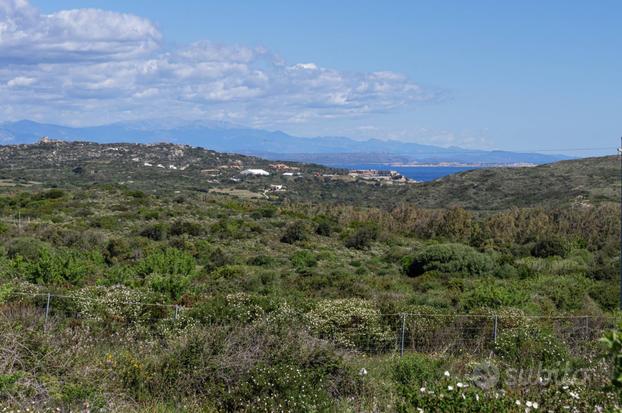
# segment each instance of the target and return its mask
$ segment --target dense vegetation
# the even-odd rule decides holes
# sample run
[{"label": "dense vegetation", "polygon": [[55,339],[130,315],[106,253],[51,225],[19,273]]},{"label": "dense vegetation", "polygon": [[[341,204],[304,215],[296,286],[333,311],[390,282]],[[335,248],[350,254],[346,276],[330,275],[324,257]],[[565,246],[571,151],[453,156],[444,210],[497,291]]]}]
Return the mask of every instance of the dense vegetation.
[{"label": "dense vegetation", "polygon": [[[209,192],[163,179],[138,174],[130,162],[127,170],[117,166],[117,174],[134,173],[132,182],[123,184],[92,181],[74,171],[54,189],[40,177],[42,184],[12,181],[1,189],[0,206],[0,403],[12,408],[123,411],[484,411],[560,410],[581,411],[615,408],[619,396],[597,342],[611,315],[617,317],[619,208],[609,203],[503,209],[485,214],[458,208],[424,209],[405,202],[392,202],[382,209],[327,201],[300,202],[285,196],[259,199]],[[536,385],[512,385],[512,369],[584,372],[590,380],[571,375]],[[558,334],[558,323],[539,320],[543,316],[587,316],[593,326],[571,337]],[[493,386],[482,385],[475,374],[486,362],[501,370]],[[444,324],[460,320],[460,342],[432,335]],[[405,357],[399,357],[399,334],[402,321],[407,330]],[[57,173],[79,162],[86,171],[91,164],[75,159],[58,167]],[[619,339],[611,335],[608,344],[615,358]],[[48,292],[52,293],[47,321],[45,314]],[[16,171],[2,170],[8,180]],[[495,319],[494,341],[489,333]]]}]

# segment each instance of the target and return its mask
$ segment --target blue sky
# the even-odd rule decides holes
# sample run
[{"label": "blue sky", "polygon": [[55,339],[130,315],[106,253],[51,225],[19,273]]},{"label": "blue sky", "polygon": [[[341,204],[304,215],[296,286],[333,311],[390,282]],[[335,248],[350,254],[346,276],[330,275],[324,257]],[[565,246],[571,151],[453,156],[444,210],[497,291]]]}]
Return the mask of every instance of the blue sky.
[{"label": "blue sky", "polygon": [[[92,46],[97,30],[106,41],[98,50],[58,47],[69,39],[51,39],[49,48],[35,47],[28,57],[13,51],[2,62],[8,83],[21,90],[19,98],[12,92],[11,108],[0,113],[5,120],[22,116],[62,123],[88,124],[158,116],[210,118],[308,136],[325,135],[390,138],[433,144],[517,150],[559,149],[585,147],[615,147],[622,132],[622,1],[527,1],[505,2],[483,1],[395,1],[391,2],[351,1],[226,1],[98,1],[32,0],[28,6],[17,0],[0,0],[7,3],[4,18],[25,25],[25,32],[53,34],[69,24],[77,40]],[[35,89],[49,74],[40,65],[62,66],[70,62],[83,68],[80,72],[54,75],[48,83],[64,85],[59,90]],[[84,14],[63,15],[62,10],[94,8],[117,13],[103,17]],[[158,78],[140,79],[129,68],[140,66],[143,74],[147,65],[156,65]],[[46,96],[46,105],[38,105],[31,92]],[[88,34],[75,26],[77,22],[91,25]],[[21,42],[6,50],[29,50]],[[112,80],[97,77],[109,69]],[[63,17],[42,21],[45,16]],[[120,33],[110,42],[110,33]],[[36,29],[45,26],[59,30]],[[139,23],[141,30],[130,30]],[[208,66],[209,72],[196,70]]]}]

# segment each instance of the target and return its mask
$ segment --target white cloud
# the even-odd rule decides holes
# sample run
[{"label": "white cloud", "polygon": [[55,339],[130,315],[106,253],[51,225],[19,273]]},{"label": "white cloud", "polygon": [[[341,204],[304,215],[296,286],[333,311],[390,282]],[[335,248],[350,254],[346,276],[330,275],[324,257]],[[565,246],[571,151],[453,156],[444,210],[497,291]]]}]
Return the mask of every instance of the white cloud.
[{"label": "white cloud", "polygon": [[20,76],[18,76],[6,82],[7,87],[20,87],[29,86],[33,84],[36,80],[36,79],[28,77]]},{"label": "white cloud", "polygon": [[161,36],[153,24],[146,19],[137,16],[92,9],[67,10],[47,15],[41,13],[23,0],[0,0],[0,97],[4,104],[0,108],[0,118],[43,118],[48,121],[72,123],[100,123],[117,120],[157,117],[161,115],[229,120],[259,126],[358,116],[363,114],[385,112],[415,102],[433,99],[435,95],[425,90],[404,75],[392,72],[353,73],[322,67],[314,63],[289,63],[265,48],[239,45],[224,45],[203,41],[172,50],[160,48]]},{"label": "white cloud", "polygon": [[0,0],[0,54],[2,61],[9,62],[39,63],[46,61],[73,61],[103,59],[122,59],[156,50],[158,46],[161,36],[153,24],[146,19],[131,15],[94,9],[86,9],[66,10],[46,15],[31,6],[24,0]]}]

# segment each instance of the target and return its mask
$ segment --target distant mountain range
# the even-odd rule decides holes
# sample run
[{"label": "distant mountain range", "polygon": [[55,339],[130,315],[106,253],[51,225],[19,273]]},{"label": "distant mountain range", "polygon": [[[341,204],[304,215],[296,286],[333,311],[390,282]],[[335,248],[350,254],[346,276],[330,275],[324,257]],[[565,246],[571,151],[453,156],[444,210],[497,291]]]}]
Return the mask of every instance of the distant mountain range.
[{"label": "distant mountain range", "polygon": [[390,140],[371,139],[362,141],[344,137],[296,137],[280,131],[271,131],[242,127],[222,122],[199,121],[185,122],[164,119],[159,121],[123,122],[91,127],[72,127],[50,124],[45,124],[27,120],[0,123],[0,142],[4,144],[32,143],[44,136],[61,140],[81,140],[108,143],[116,142],[143,143],[170,142],[203,147],[217,151],[259,156],[274,160],[287,160],[319,163],[328,165],[361,164],[377,163],[382,164],[443,163],[468,164],[543,164],[571,158],[563,155],[498,151],[474,150],[457,147],[442,147]]}]

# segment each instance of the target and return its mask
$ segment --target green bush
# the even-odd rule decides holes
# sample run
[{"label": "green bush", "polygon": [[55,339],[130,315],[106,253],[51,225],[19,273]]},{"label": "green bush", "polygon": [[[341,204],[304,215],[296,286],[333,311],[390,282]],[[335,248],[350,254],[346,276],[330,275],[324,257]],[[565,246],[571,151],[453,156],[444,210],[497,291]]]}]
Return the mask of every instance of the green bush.
[{"label": "green bush", "polygon": [[570,252],[570,248],[567,242],[562,239],[558,237],[549,237],[538,240],[532,249],[531,254],[536,257],[544,258],[548,257],[557,256],[564,258]]},{"label": "green bush", "polygon": [[38,258],[43,250],[49,247],[50,245],[36,238],[30,237],[19,237],[11,240],[7,249],[7,255],[12,258],[20,256],[28,260],[34,260]]},{"label": "green bush", "polygon": [[296,242],[301,241],[307,239],[307,232],[306,225],[301,221],[297,221],[287,226],[283,235],[281,238],[281,242],[292,244]]},{"label": "green bush", "polygon": [[155,273],[147,277],[147,285],[154,291],[162,294],[175,301],[179,300],[184,292],[185,292],[190,283],[190,277],[176,274],[161,274]]},{"label": "green bush", "polygon": [[333,232],[334,228],[337,224],[334,220],[322,215],[316,219],[317,225],[315,231],[317,235],[329,237]]},{"label": "green bush", "polygon": [[409,353],[395,361],[393,369],[393,379],[399,386],[407,386],[419,388],[437,381],[444,370],[443,367],[444,363],[443,360],[424,354]]},{"label": "green bush", "polygon": [[347,248],[364,249],[369,247],[373,241],[377,240],[379,233],[378,226],[371,224],[366,224],[362,225],[358,225],[345,239],[344,243]]},{"label": "green bush", "polygon": [[47,191],[40,193],[39,198],[42,199],[58,199],[62,198],[65,194],[64,190],[58,189],[52,189]]},{"label": "green bush", "polygon": [[189,221],[177,220],[171,224],[170,229],[170,234],[174,236],[178,236],[186,234],[192,236],[201,236],[204,232],[203,227],[198,223]]},{"label": "green bush", "polygon": [[494,346],[494,351],[496,355],[506,362],[515,366],[521,366],[540,365],[545,368],[558,367],[568,359],[568,352],[564,345],[553,334],[546,332],[539,327],[533,324],[527,324],[500,331]]},{"label": "green bush", "polygon": [[78,285],[82,283],[86,277],[90,276],[95,278],[100,271],[103,263],[103,258],[100,254],[96,252],[84,254],[77,251],[68,249],[54,250],[47,248],[43,248],[39,253],[39,257],[29,260],[23,260],[18,257],[15,261],[15,266],[25,279],[33,283],[40,284],[46,284],[63,285],[67,284]]},{"label": "green bush", "polygon": [[610,359],[613,366],[611,383],[618,389],[619,396],[622,397],[622,337],[619,331],[613,330],[606,333],[600,341],[604,346],[606,350],[608,358]]},{"label": "green bush", "polygon": [[394,340],[394,334],[388,327],[384,325],[382,317],[378,309],[370,301],[354,298],[349,299],[331,299],[319,301],[314,309],[305,314],[305,318],[312,330],[322,338],[329,339],[339,346],[364,351],[371,351],[383,349],[391,345]]},{"label": "green bush", "polygon": [[478,275],[482,275],[490,273],[494,271],[496,267],[496,263],[489,255],[478,252],[471,247],[461,244],[448,243],[446,244],[434,244],[423,248],[413,255],[410,260],[405,261],[405,268],[407,275],[412,277],[421,275],[430,271],[436,271],[449,274]]},{"label": "green bush", "polygon": [[309,251],[305,250],[301,250],[293,254],[290,260],[292,264],[298,273],[304,274],[308,274],[311,268],[317,265],[318,260],[315,254]]},{"label": "green bush", "polygon": [[491,278],[484,278],[466,291],[461,298],[461,307],[467,311],[480,307],[495,308],[520,306],[529,301],[529,294],[525,291],[518,288],[515,283],[501,282]]},{"label": "green bush", "polygon": [[164,345],[157,347],[148,354],[126,353],[118,355],[110,367],[119,381],[120,387],[126,389],[138,400],[150,400],[162,398],[179,402],[189,395],[217,411],[253,411],[262,412],[285,411],[292,412],[325,411],[335,410],[333,392],[337,391],[344,396],[353,395],[354,388],[350,374],[343,362],[331,349],[298,330],[261,322],[252,325],[231,327],[213,326],[207,329],[193,328],[181,337],[171,336]]},{"label": "green bush", "polygon": [[183,251],[173,248],[167,248],[163,250],[152,252],[134,266],[133,269],[136,275],[143,277],[152,274],[163,274],[185,276],[190,276],[195,274],[196,267],[196,263],[193,257],[189,254]]},{"label": "green bush", "polygon": [[157,224],[151,225],[143,229],[140,233],[141,236],[157,241],[165,240],[169,231],[168,225],[161,223]]}]

